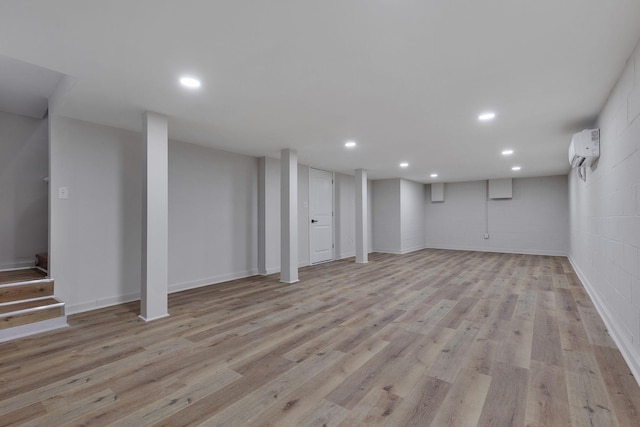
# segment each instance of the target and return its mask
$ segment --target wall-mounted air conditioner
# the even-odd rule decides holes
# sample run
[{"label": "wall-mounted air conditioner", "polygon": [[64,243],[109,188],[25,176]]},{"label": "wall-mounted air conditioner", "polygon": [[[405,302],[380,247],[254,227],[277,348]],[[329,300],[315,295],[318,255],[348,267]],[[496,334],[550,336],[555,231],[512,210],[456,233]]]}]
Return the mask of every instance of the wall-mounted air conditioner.
[{"label": "wall-mounted air conditioner", "polygon": [[590,129],[574,134],[569,147],[568,157],[570,163],[573,168],[577,168],[590,165],[593,160],[599,156],[599,141],[600,133],[599,129]]}]

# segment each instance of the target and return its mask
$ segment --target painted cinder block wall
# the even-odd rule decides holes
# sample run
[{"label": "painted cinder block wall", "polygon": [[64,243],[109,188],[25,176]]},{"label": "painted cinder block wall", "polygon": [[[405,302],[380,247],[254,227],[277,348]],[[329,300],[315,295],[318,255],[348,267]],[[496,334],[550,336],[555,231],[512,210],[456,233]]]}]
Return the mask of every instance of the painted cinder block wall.
[{"label": "painted cinder block wall", "polygon": [[625,67],[598,118],[596,126],[601,129],[600,158],[588,169],[586,182],[581,181],[574,169],[569,175],[569,220],[570,238],[569,257],[619,347],[637,378],[640,378],[640,43],[627,62]]}]

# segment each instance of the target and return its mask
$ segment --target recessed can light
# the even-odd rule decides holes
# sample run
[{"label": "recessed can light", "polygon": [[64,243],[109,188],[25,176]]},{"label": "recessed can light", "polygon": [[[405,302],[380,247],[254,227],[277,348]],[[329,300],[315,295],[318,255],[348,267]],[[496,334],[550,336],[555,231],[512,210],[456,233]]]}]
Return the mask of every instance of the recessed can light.
[{"label": "recessed can light", "polygon": [[407,168],[409,165],[409,163],[405,162],[401,162],[399,166],[403,168]]},{"label": "recessed can light", "polygon": [[478,116],[478,120],[483,121],[487,121],[492,120],[495,118],[496,114],[492,112],[485,112],[487,113],[483,113]]},{"label": "recessed can light", "polygon": [[521,167],[519,166],[515,166],[511,168],[513,171],[517,171],[521,170]]},{"label": "recessed can light", "polygon": [[511,155],[515,152],[512,150],[504,150],[500,153],[505,156]]},{"label": "recessed can light", "polygon": [[185,87],[192,89],[199,88],[201,85],[201,81],[193,77],[187,76],[185,76],[180,78],[180,84],[184,86]]},{"label": "recessed can light", "polygon": [[352,148],[356,146],[357,144],[355,141],[351,140],[344,143],[345,147],[350,148]]},{"label": "recessed can light", "polygon": [[433,173],[429,176],[432,178],[434,178],[438,177],[438,174],[437,173]]}]

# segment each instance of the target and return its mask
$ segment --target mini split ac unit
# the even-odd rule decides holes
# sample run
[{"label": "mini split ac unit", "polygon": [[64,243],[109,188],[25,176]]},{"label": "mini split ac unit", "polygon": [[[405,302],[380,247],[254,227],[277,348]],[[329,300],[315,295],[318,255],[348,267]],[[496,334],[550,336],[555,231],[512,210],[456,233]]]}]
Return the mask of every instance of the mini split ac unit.
[{"label": "mini split ac unit", "polygon": [[584,166],[589,166],[595,158],[599,157],[600,135],[600,129],[587,129],[573,135],[569,149],[568,156],[569,162],[573,168],[580,168]]}]

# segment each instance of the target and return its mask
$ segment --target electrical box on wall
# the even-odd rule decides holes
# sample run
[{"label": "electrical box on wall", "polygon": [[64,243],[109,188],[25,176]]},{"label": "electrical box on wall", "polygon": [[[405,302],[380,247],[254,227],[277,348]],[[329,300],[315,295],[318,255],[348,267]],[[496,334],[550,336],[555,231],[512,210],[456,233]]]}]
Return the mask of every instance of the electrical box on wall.
[{"label": "electrical box on wall", "polygon": [[489,199],[512,199],[512,178],[507,178],[505,179],[497,179],[489,180]]},{"label": "electrical box on wall", "polygon": [[444,202],[444,183],[435,183],[431,184],[431,201],[434,202]]}]

